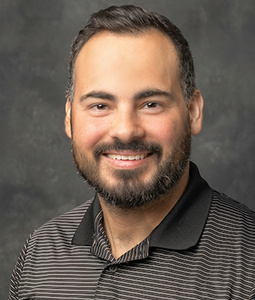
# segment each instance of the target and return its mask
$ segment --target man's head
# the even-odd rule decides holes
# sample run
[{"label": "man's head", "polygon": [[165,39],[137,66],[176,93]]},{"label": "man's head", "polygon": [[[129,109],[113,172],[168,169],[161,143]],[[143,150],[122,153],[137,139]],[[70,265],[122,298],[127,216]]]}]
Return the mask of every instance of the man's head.
[{"label": "man's head", "polygon": [[113,6],[93,14],[86,25],[79,33],[72,46],[69,64],[68,96],[71,102],[72,102],[74,94],[74,66],[78,55],[83,46],[91,37],[100,32],[106,31],[120,35],[127,34],[138,35],[144,33],[150,29],[154,29],[158,30],[167,36],[172,42],[178,55],[178,61],[179,73],[182,89],[186,103],[190,100],[196,87],[193,60],[188,43],[178,28],[165,17],[156,13],[146,10],[142,8],[130,5],[120,6],[121,7]]},{"label": "man's head", "polygon": [[[81,174],[96,190],[101,197],[109,204],[125,208],[138,207],[151,202],[163,195],[170,193],[177,187],[188,170],[191,134],[196,134],[201,130],[202,114],[202,99],[198,90],[193,90],[188,102],[184,100],[183,84],[180,78],[180,63],[179,54],[170,38],[155,25],[146,27],[142,32],[114,32],[107,30],[100,30],[92,35],[78,50],[73,68],[74,86],[75,93],[72,102],[68,100],[66,106],[66,133],[72,140],[73,153],[76,164]],[[136,11],[141,9],[129,7],[120,9],[123,14],[123,9],[128,11],[128,17],[132,10]],[[109,8],[112,13],[120,8]],[[102,12],[102,24],[104,19]]]}]

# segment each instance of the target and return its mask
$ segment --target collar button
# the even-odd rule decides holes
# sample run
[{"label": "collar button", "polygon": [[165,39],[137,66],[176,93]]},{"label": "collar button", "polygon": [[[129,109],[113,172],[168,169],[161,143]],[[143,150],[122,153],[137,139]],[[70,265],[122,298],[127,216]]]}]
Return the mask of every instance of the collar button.
[{"label": "collar button", "polygon": [[114,274],[118,269],[119,268],[115,265],[113,265],[109,266],[109,269],[108,269],[111,274]]}]

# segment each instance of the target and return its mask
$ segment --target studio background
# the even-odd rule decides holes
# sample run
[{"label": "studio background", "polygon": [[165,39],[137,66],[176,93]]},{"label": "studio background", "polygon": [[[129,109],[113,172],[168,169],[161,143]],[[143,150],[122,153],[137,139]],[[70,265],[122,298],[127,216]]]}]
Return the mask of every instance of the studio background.
[{"label": "studio background", "polygon": [[194,59],[198,85],[205,101],[203,130],[200,135],[193,139],[192,159],[199,167],[202,174],[212,187],[223,192],[255,211],[255,139],[254,135],[255,121],[254,81],[255,23],[255,0],[228,0],[167,0],[131,1],[75,0],[1,0],[0,5],[0,68],[1,72],[0,113],[0,220],[1,236],[0,259],[1,272],[0,283],[0,299],[7,299],[10,275],[23,244],[30,233],[48,220],[78,205],[93,196],[94,192],[78,176],[72,160],[70,142],[64,133],[64,118],[65,90],[67,82],[67,67],[71,42],[92,13],[109,5],[136,4],[158,12],[167,16],[180,28],[190,44]]}]

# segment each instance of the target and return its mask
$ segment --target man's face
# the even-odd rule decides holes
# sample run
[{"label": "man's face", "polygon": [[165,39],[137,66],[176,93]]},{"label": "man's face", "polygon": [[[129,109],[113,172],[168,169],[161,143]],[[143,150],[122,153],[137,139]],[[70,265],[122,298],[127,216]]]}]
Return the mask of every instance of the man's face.
[{"label": "man's face", "polygon": [[190,152],[190,134],[192,129],[190,123],[190,112],[185,103],[178,74],[178,61],[176,52],[171,42],[162,34],[154,29],[146,33],[137,36],[125,35],[117,35],[107,32],[103,32],[95,35],[84,46],[78,56],[75,65],[75,92],[72,106],[67,101],[66,112],[66,131],[72,142],[74,159],[81,174],[97,191],[105,201],[123,208],[136,207],[152,201],[160,195],[170,192],[187,170],[187,164]]}]

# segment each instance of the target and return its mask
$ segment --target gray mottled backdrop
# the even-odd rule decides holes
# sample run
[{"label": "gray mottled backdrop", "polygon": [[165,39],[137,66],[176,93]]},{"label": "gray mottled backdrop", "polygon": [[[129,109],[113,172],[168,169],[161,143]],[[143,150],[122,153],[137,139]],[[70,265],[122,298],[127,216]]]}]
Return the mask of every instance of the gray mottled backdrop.
[{"label": "gray mottled backdrop", "polygon": [[48,220],[78,205],[93,195],[93,191],[87,187],[78,176],[72,162],[69,141],[64,132],[64,110],[67,67],[70,45],[77,32],[92,12],[113,4],[119,5],[129,3],[140,5],[164,14],[180,27],[190,43],[195,61],[198,85],[202,92],[205,102],[203,132],[193,140],[193,158],[212,187],[222,191],[255,210],[255,141],[254,137],[255,119],[254,83],[255,51],[255,0],[228,0],[176,0],[124,1],[82,0],[76,1],[62,0],[0,0],[0,68],[1,72],[0,95],[0,126],[1,130],[0,165],[1,178],[0,183],[0,224],[1,232],[0,267],[0,298],[6,300],[10,274],[24,241],[33,230]]}]

